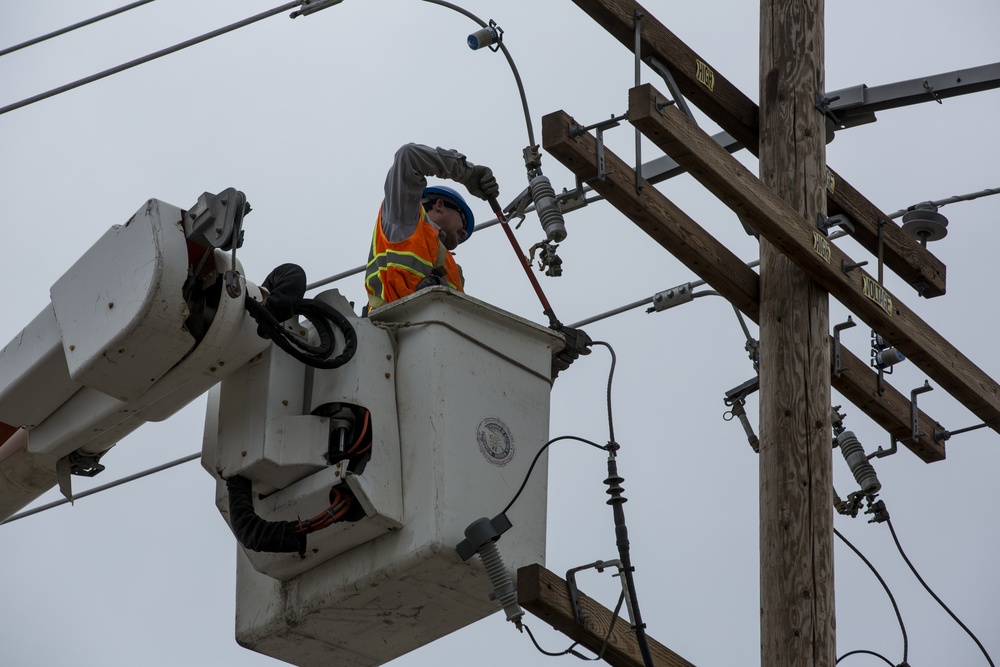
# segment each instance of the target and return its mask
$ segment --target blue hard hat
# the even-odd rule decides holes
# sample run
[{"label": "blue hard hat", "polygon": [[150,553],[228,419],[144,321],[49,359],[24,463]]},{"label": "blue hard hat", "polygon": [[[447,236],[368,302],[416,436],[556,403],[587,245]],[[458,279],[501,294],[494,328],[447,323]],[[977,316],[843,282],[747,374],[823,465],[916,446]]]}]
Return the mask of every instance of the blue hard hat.
[{"label": "blue hard hat", "polygon": [[425,201],[433,199],[441,198],[448,204],[453,204],[452,208],[459,210],[463,217],[466,236],[466,240],[472,235],[475,223],[473,212],[464,199],[456,190],[446,186],[435,185],[426,187],[423,191],[422,196]]}]

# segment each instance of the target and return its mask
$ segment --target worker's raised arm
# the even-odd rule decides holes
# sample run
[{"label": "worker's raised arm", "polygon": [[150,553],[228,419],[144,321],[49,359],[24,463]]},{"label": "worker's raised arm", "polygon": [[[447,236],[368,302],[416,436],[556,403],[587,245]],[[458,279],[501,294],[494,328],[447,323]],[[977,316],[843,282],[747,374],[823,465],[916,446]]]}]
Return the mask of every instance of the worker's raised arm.
[{"label": "worker's raised arm", "polygon": [[462,154],[455,150],[429,147],[421,144],[411,143],[403,146],[396,152],[393,164],[386,176],[382,209],[382,228],[389,241],[396,242],[406,239],[412,234],[418,222],[423,191],[426,186],[428,176],[449,179],[465,185],[471,194],[484,199],[498,194],[498,189],[491,170],[487,167],[473,164]]}]

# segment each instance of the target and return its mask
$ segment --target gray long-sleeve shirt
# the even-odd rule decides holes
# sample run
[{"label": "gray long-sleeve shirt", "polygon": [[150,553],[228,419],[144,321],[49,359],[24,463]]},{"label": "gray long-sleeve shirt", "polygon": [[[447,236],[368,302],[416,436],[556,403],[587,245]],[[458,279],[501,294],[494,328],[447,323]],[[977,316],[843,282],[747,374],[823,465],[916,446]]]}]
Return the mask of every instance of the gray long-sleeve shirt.
[{"label": "gray long-sleeve shirt", "polygon": [[422,193],[427,184],[427,176],[450,179],[462,184],[469,178],[475,165],[469,163],[464,155],[454,150],[441,148],[432,148],[423,144],[410,143],[403,146],[396,152],[393,164],[386,176],[382,209],[382,230],[390,242],[398,242],[406,239],[413,233],[419,220]]}]

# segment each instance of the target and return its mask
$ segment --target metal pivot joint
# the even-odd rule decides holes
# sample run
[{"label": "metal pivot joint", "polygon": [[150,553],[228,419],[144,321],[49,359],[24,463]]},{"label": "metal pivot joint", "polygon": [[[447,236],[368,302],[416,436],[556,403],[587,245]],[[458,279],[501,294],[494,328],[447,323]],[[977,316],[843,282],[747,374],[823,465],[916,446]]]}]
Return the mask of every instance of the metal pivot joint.
[{"label": "metal pivot joint", "polygon": [[456,546],[456,550],[464,562],[474,555],[478,554],[493,587],[489,598],[498,602],[505,612],[508,621],[514,622],[518,629],[522,628],[521,619],[524,613],[517,602],[517,590],[502,560],[495,543],[501,535],[513,526],[505,514],[500,514],[491,520],[485,517],[478,519],[469,525],[465,531],[466,538]]},{"label": "metal pivot joint", "polygon": [[748,442],[755,453],[759,453],[760,448],[759,439],[754,432],[745,409],[746,398],[759,389],[759,376],[756,376],[725,393],[724,404],[732,409],[723,415],[723,419],[728,421],[735,417],[739,420],[747,437]]},{"label": "metal pivot joint", "polygon": [[244,193],[233,188],[228,188],[217,195],[206,192],[201,195],[194,207],[185,214],[183,221],[186,238],[197,245],[212,249],[231,250],[232,255],[231,266],[224,276],[226,290],[231,298],[237,298],[243,293],[237,270],[236,251],[243,243],[242,221],[251,210]]}]

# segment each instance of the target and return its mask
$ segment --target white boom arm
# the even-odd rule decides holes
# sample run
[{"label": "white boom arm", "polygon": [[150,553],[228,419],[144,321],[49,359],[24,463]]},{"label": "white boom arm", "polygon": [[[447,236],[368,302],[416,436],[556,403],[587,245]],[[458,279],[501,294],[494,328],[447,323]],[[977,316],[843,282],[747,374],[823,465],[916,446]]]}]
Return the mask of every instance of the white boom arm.
[{"label": "white boom arm", "polygon": [[[248,316],[244,306],[246,294],[260,301],[260,288],[240,278],[241,268],[228,253],[207,246],[226,246],[240,231],[224,224],[226,200],[205,193],[191,213],[154,199],[147,202],[126,224],[113,226],[50,288],[51,301],[28,326],[0,352],[0,519],[9,517],[59,482],[68,495],[68,474],[93,474],[103,468],[97,460],[123,437],[146,422],[166,419],[268,347],[269,341],[256,335],[256,322]],[[222,276],[230,276],[235,297],[227,290]],[[238,197],[241,220],[244,200],[239,192],[227,190]],[[206,240],[205,228],[217,234]]]}]

